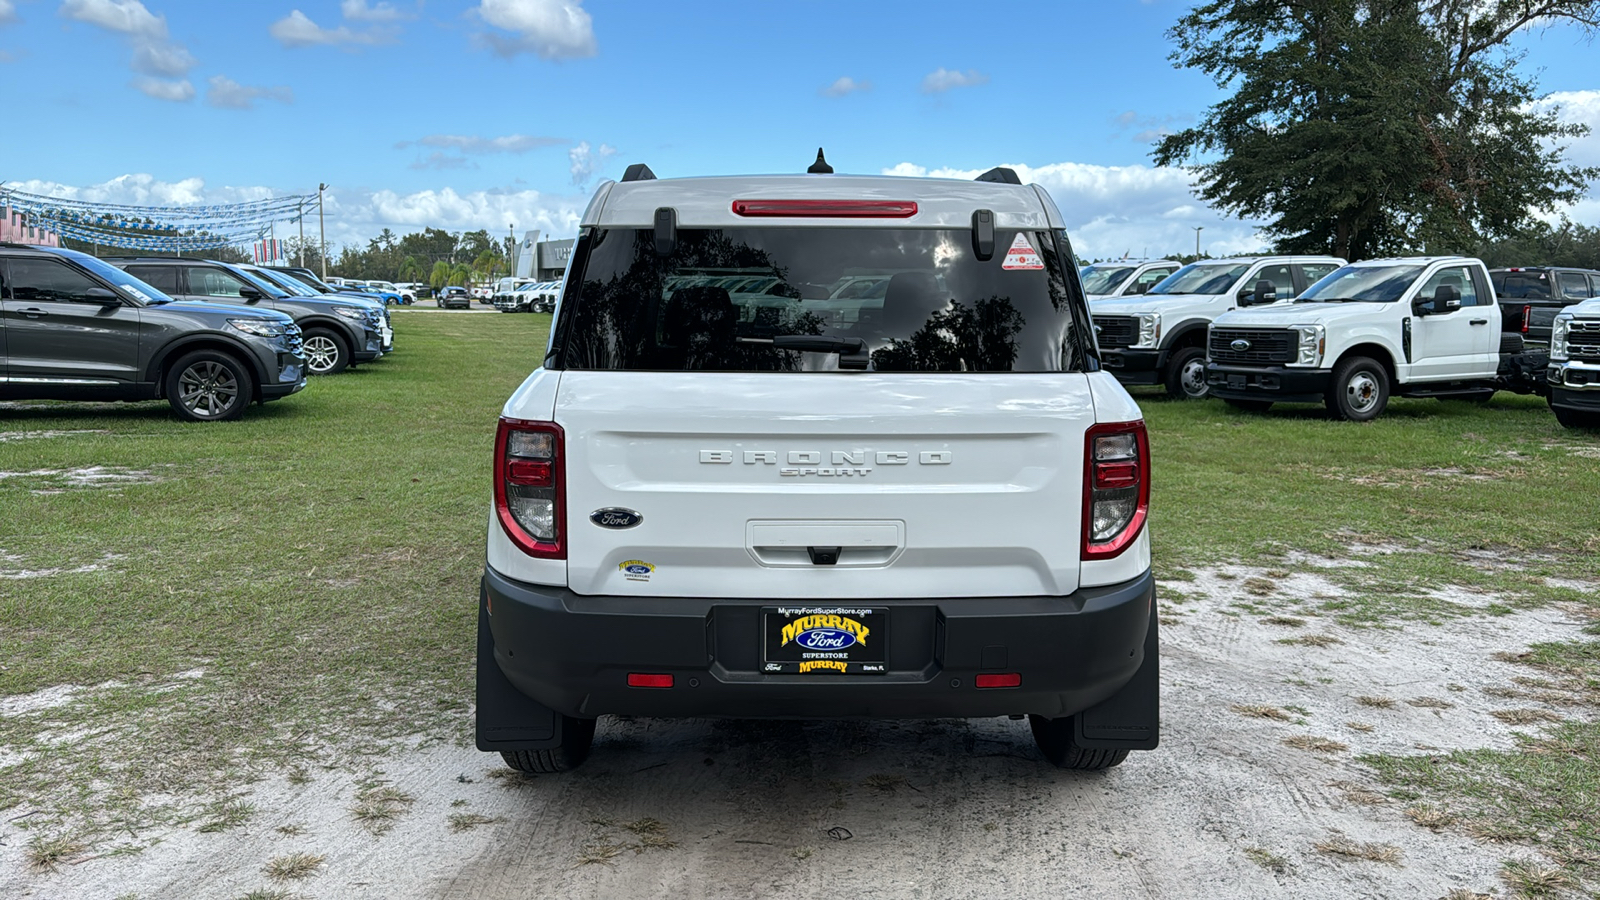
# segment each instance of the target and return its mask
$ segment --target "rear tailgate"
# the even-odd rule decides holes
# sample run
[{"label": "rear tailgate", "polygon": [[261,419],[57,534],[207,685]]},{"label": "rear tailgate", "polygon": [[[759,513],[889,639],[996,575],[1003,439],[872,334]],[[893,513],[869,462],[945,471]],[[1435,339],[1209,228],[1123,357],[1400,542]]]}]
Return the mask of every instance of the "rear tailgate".
[{"label": "rear tailgate", "polygon": [[[1079,586],[1085,432],[1095,421],[1087,377],[1079,373],[880,375],[566,371],[561,381],[553,415],[565,432],[568,584],[577,594],[826,600],[1068,594]],[[595,515],[610,508],[632,511],[643,518],[632,527],[606,527],[629,522],[632,517]]]}]

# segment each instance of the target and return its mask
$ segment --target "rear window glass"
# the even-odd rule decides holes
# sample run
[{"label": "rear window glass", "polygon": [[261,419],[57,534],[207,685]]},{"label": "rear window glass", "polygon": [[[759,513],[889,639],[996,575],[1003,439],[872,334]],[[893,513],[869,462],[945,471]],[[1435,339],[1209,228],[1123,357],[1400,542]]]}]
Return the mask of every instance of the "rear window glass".
[{"label": "rear window glass", "polygon": [[[555,364],[572,369],[676,371],[695,370],[790,372],[840,370],[840,346],[848,346],[858,368],[868,360],[876,372],[1052,372],[1081,368],[1067,286],[1055,235],[1047,231],[996,231],[995,253],[989,261],[976,258],[970,230],[810,227],[762,227],[719,229],[679,229],[676,250],[666,259],[655,254],[652,230],[626,228],[597,230],[581,240],[572,272],[583,271],[582,281],[563,303]],[[781,346],[796,335],[831,339],[833,350],[804,350]]]},{"label": "rear window glass", "polygon": [[1495,272],[1490,275],[1497,295],[1510,299],[1551,299],[1551,293],[1548,275],[1544,273],[1517,273]]}]

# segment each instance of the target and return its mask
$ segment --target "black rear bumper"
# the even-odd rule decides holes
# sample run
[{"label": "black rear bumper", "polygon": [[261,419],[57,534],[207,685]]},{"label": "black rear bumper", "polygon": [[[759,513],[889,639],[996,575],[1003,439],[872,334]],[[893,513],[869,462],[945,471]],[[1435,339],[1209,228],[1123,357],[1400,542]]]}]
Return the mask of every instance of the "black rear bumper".
[{"label": "black rear bumper", "polygon": [[1231,365],[1212,362],[1206,365],[1207,381],[1212,395],[1220,398],[1272,402],[1322,402],[1331,382],[1331,369],[1292,368],[1283,366],[1253,366]]},{"label": "black rear bumper", "polygon": [[[515,690],[555,712],[586,719],[608,714],[674,717],[798,718],[900,718],[979,717],[1031,713],[1054,718],[1079,713],[1111,697],[1131,681],[1155,650],[1153,625],[1154,581],[1151,574],[1114,586],[1083,589],[1066,597],[1014,597],[870,601],[871,606],[889,608],[886,675],[769,675],[761,673],[761,609],[776,601],[580,596],[568,590],[514,582],[487,568],[482,583],[494,661]],[[978,689],[973,678],[980,673],[1019,673],[1020,687]],[[672,674],[671,688],[630,688],[628,673]]]}]

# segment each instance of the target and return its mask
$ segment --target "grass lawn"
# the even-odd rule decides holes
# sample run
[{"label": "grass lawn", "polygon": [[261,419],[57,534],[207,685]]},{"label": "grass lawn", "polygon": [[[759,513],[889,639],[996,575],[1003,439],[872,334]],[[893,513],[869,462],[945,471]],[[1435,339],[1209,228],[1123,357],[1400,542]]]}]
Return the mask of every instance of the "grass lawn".
[{"label": "grass lawn", "polygon": [[[396,314],[399,352],[222,425],[179,424],[164,405],[13,404],[0,414],[0,529],[0,698],[68,685],[100,687],[40,715],[0,718],[0,767],[0,809],[52,799],[31,822],[84,837],[154,822],[231,822],[242,815],[227,794],[264,771],[353,763],[401,742],[468,739],[476,581],[482,565],[494,420],[505,399],[542,357],[549,316],[430,313]],[[1364,546],[1385,549],[1381,566],[1326,570],[1349,590],[1338,598],[1301,597],[1285,613],[1332,616],[1353,627],[1393,627],[1451,616],[1492,614],[1559,601],[1595,604],[1592,582],[1600,581],[1600,437],[1561,430],[1540,400],[1502,394],[1488,405],[1401,400],[1367,426],[1327,421],[1317,407],[1281,407],[1261,416],[1235,412],[1219,402],[1177,403],[1141,391],[1155,454],[1153,529],[1157,567],[1175,599],[1194,568],[1228,560],[1291,567],[1294,551],[1344,558]],[[1436,790],[1492,800],[1481,786],[1511,778],[1534,796],[1571,788],[1594,810],[1597,772],[1594,726],[1571,722],[1521,753],[1477,755],[1420,772],[1406,760],[1372,760],[1377,769],[1420,797]],[[1594,644],[1550,647],[1529,666],[1552,659],[1595,700]],[[1574,748],[1556,769],[1527,767],[1546,738]],[[1439,593],[1446,586],[1494,595],[1486,608],[1458,605]],[[1592,833],[1572,846],[1600,855]],[[1520,809],[1551,809],[1519,795]]]}]

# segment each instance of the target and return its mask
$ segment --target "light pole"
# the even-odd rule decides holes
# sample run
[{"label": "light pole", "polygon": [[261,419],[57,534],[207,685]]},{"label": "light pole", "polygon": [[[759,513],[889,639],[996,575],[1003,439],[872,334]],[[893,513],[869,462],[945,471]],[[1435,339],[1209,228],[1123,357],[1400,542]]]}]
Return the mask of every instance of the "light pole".
[{"label": "light pole", "polygon": [[303,256],[304,248],[304,202],[302,198],[298,205],[298,212],[297,221],[299,225],[299,233],[298,258],[297,265],[303,268],[304,262]]},{"label": "light pole", "polygon": [[1195,226],[1196,236],[1195,255],[1198,259],[1200,256],[1200,232],[1203,230],[1204,226]]},{"label": "light pole", "polygon": [[319,182],[319,255],[321,259],[321,277],[325,280],[327,276],[327,261],[323,196],[329,185]]},{"label": "light pole", "polygon": [[508,224],[509,238],[507,253],[508,268],[507,277],[514,277],[516,273],[516,246],[514,230],[514,223]]}]

